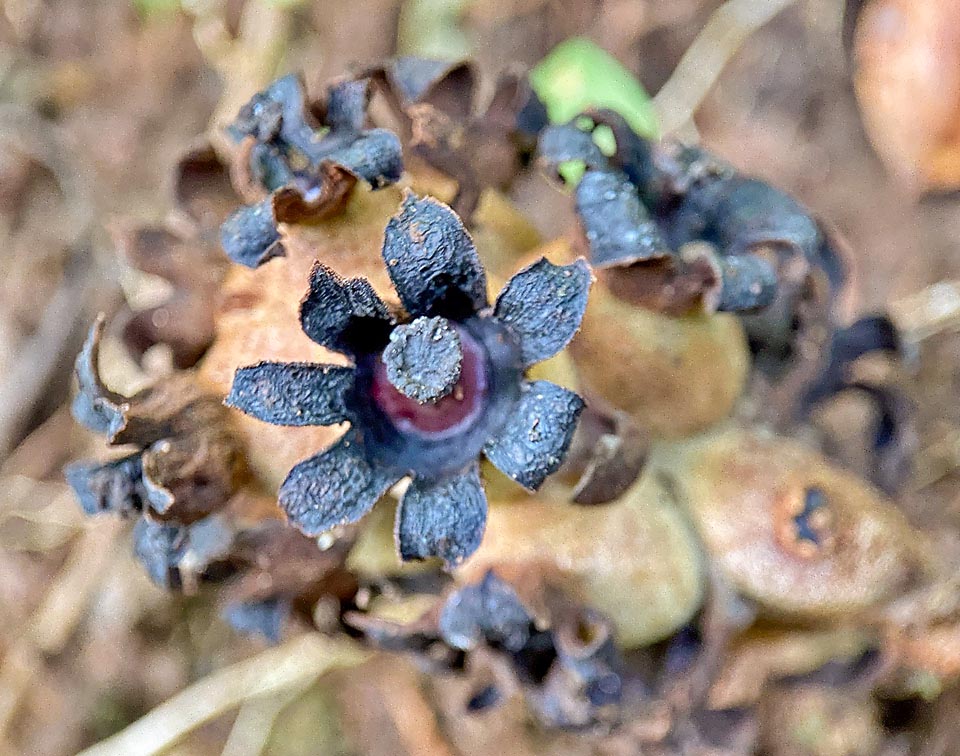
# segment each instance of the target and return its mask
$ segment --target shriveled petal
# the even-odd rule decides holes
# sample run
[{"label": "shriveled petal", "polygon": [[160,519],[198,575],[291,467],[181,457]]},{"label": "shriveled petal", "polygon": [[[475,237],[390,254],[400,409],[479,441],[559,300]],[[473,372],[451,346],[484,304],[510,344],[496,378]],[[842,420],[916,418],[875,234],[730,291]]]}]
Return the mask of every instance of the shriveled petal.
[{"label": "shriveled petal", "polygon": [[487,500],[478,472],[478,467],[474,464],[466,471],[450,479],[438,481],[414,480],[404,495],[397,516],[397,536],[398,550],[403,560],[412,560],[438,556],[451,568],[461,563],[479,547],[485,527],[487,511]]},{"label": "shriveled petal", "polygon": [[123,409],[124,398],[108,389],[102,382],[99,375],[99,346],[105,323],[104,316],[100,315],[91,327],[83,346],[75,361],[75,375],[79,389],[71,408],[73,416],[77,421],[92,431],[110,437],[124,424]]},{"label": "shriveled petal", "polygon": [[565,162],[574,161],[583,161],[588,168],[605,169],[609,167],[609,162],[595,142],[591,132],[579,129],[572,123],[562,125],[550,126],[542,131],[538,144],[539,159],[548,165],[555,167]]},{"label": "shriveled petal", "polygon": [[470,62],[455,62],[410,56],[395,59],[389,67],[390,82],[401,105],[407,106],[416,102],[428,103],[450,117],[461,121],[470,116],[477,82],[477,74]]},{"label": "shriveled petal", "polygon": [[497,438],[488,441],[484,448],[487,458],[502,472],[529,490],[537,490],[547,476],[559,469],[569,447],[579,416],[585,405],[582,399],[575,393],[547,381],[526,382],[522,387],[520,398],[506,425]]},{"label": "shriveled petal", "polygon": [[514,652],[520,651],[529,640],[533,619],[512,587],[489,570],[479,583],[466,586],[455,592],[447,600],[440,615],[439,626],[442,638],[453,647],[468,650],[485,643],[500,645]]},{"label": "shriveled petal", "polygon": [[561,266],[554,265],[544,258],[517,273],[508,283],[498,298],[494,315],[518,336],[524,368],[553,356],[567,345],[579,328],[585,311],[592,277],[589,267],[582,258],[569,265]]},{"label": "shriveled petal", "polygon": [[251,636],[261,636],[271,644],[276,644],[280,642],[283,629],[292,612],[291,600],[284,597],[271,597],[263,600],[231,603],[224,608],[223,616],[236,632]]},{"label": "shriveled petal", "polygon": [[369,79],[360,79],[340,82],[329,89],[324,122],[332,131],[347,131],[358,132],[363,128],[366,117],[366,112],[369,96]]},{"label": "shriveled petal", "polygon": [[391,131],[384,129],[372,129],[362,133],[352,140],[349,145],[329,153],[324,159],[342,166],[371,185],[373,189],[379,189],[397,182],[403,173],[402,149],[399,138]]},{"label": "shriveled petal", "polygon": [[452,318],[465,317],[487,306],[485,273],[473,242],[457,215],[447,206],[430,197],[419,199],[411,192],[407,192],[399,212],[388,222],[382,254],[390,276],[405,308],[413,315],[441,315]]},{"label": "shriveled petal", "polygon": [[273,258],[284,255],[285,251],[280,239],[272,209],[272,197],[268,197],[255,205],[240,207],[221,225],[220,238],[224,251],[233,262],[252,268],[256,268]]},{"label": "shriveled petal", "polygon": [[143,511],[146,495],[142,480],[142,467],[140,453],[104,463],[90,462],[79,462],[68,465],[64,472],[67,482],[73,489],[84,512],[90,515],[106,512],[117,513],[125,516]]},{"label": "shriveled petal", "polygon": [[152,581],[162,588],[190,591],[209,574],[226,565],[235,536],[235,529],[222,517],[213,516],[189,525],[170,524],[143,518],[137,522],[133,532],[135,557],[145,568]]},{"label": "shriveled petal", "polygon": [[310,339],[327,348],[352,354],[359,349],[374,351],[384,345],[389,337],[392,321],[387,308],[366,279],[343,280],[328,268],[317,262],[311,273],[309,291],[301,303],[300,310],[301,327]]},{"label": "shriveled petal", "polygon": [[591,264],[598,268],[629,265],[640,262],[665,258],[672,254],[655,222],[639,198],[636,188],[623,173],[611,171],[587,171],[577,186],[576,195],[576,207],[589,245]]},{"label": "shriveled petal", "polygon": [[773,267],[765,260],[750,254],[724,256],[719,262],[722,274],[722,288],[717,309],[721,311],[750,311],[759,309],[772,303],[777,293],[777,274]]},{"label": "shriveled petal", "polygon": [[368,463],[358,434],[350,431],[332,447],[296,465],[290,472],[279,491],[279,502],[293,524],[306,535],[314,537],[337,526],[357,521],[367,513],[377,501],[401,475]]},{"label": "shriveled petal", "polygon": [[348,397],[354,384],[355,374],[354,368],[310,363],[261,362],[255,365],[239,368],[236,372],[231,390],[224,403],[256,418],[275,425],[290,426],[331,425],[347,420],[350,416]]}]

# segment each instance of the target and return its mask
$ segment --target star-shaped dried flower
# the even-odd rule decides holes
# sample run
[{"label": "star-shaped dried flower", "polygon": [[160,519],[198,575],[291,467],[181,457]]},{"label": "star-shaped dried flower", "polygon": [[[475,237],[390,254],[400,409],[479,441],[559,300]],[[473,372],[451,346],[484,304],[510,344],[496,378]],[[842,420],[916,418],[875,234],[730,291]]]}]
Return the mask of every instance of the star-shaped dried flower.
[{"label": "star-shaped dried flower", "polygon": [[532,491],[561,465],[584,403],[577,394],[543,380],[526,381],[523,371],[563,349],[580,327],[592,275],[584,260],[558,267],[543,259],[514,275],[491,308],[486,295],[486,276],[472,240],[453,210],[432,198],[419,199],[408,192],[398,214],[388,222],[382,253],[407,318],[398,324],[367,281],[360,279],[344,281],[317,263],[300,310],[302,328],[314,342],[352,357],[353,366],[266,362],[238,369],[226,404],[272,424],[294,426],[350,423],[350,428],[334,446],[294,466],[280,489],[279,502],[293,523],[306,534],[315,535],[362,518],[394,483],[409,475],[412,479],[398,509],[396,535],[399,553],[404,560],[439,556],[452,567],[478,548],[486,521],[486,498],[479,475],[478,458],[482,454],[511,478]]},{"label": "star-shaped dried flower", "polygon": [[364,129],[370,87],[368,80],[344,81],[329,88],[322,124],[314,124],[308,112],[302,83],[296,75],[287,75],[250,99],[227,131],[242,147],[237,169],[242,191],[253,204],[238,209],[221,227],[221,243],[232,261],[254,268],[284,253],[277,224],[325,217],[342,209],[358,179],[377,189],[396,182],[403,171],[400,140],[387,129]]}]

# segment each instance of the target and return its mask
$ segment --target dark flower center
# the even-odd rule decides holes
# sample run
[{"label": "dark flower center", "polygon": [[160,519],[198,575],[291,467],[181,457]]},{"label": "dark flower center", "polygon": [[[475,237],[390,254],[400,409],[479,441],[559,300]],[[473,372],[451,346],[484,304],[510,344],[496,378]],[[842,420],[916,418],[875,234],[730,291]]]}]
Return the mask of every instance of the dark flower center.
[{"label": "dark flower center", "polygon": [[455,325],[461,343],[462,361],[459,379],[450,392],[435,402],[422,404],[398,391],[388,377],[387,368],[382,359],[378,359],[374,362],[371,389],[373,400],[399,431],[434,439],[456,435],[469,427],[483,411],[488,390],[487,359],[486,351],[466,329]]}]

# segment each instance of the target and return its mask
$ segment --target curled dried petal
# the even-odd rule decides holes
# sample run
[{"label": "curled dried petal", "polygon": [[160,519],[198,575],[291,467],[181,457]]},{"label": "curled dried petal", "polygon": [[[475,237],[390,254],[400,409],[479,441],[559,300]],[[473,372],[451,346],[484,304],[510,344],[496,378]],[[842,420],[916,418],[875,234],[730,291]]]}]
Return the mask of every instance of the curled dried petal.
[{"label": "curled dried petal", "polygon": [[529,366],[553,356],[567,345],[579,329],[585,311],[592,278],[589,266],[581,259],[564,266],[554,265],[544,257],[512,277],[497,299],[494,315],[509,327],[518,338],[524,367]]},{"label": "curled dried petal", "polygon": [[319,220],[342,211],[356,183],[356,177],[348,169],[329,161],[324,161],[319,167],[316,174],[302,180],[295,177],[273,192],[271,199],[272,214],[276,223],[295,223],[311,220]]},{"label": "curled dried petal", "polygon": [[310,363],[261,362],[255,365],[237,369],[231,389],[224,403],[258,419],[275,425],[294,426],[331,425],[347,420],[350,416],[347,399],[354,386],[355,374],[354,368]]},{"label": "curled dried petal", "polygon": [[273,212],[273,197],[268,197],[256,205],[242,207],[233,213],[221,226],[220,239],[225,252],[232,261],[250,268],[256,268],[273,258],[286,254],[280,238]]},{"label": "curled dried petal", "polygon": [[454,117],[464,119],[470,116],[477,82],[475,70],[469,62],[454,62],[410,56],[403,56],[393,61],[386,71],[401,106],[406,107],[415,102],[425,102]]},{"label": "curled dried petal", "polygon": [[585,406],[583,401],[577,394],[547,381],[531,381],[522,386],[520,399],[498,438],[489,440],[483,449],[487,458],[502,472],[529,490],[536,490],[550,474],[558,469],[569,447],[579,415]]},{"label": "curled dried petal", "polygon": [[105,463],[87,462],[79,462],[69,465],[64,472],[67,481],[73,489],[84,512],[91,515],[107,512],[120,514],[125,516],[139,513],[144,507],[146,496],[142,480],[141,454],[137,453]]},{"label": "curled dried petal", "polygon": [[411,192],[407,192],[399,212],[389,222],[386,229],[383,254],[387,269],[405,308],[413,315],[441,315],[453,318],[462,318],[487,307],[486,276],[472,239],[455,213],[448,207],[430,197],[419,199]]},{"label": "curled dried petal", "polygon": [[233,603],[228,605],[223,612],[224,617],[234,630],[245,635],[259,635],[272,644],[279,644],[284,626],[291,613],[292,608],[290,599],[282,597],[272,597],[263,600]]},{"label": "curled dried petal", "polygon": [[379,189],[394,183],[399,180],[403,172],[402,150],[399,138],[391,131],[384,129],[372,129],[359,135],[343,148],[323,155],[323,159],[341,166],[371,185],[372,189]]},{"label": "curled dried petal", "polygon": [[722,279],[722,287],[717,307],[718,311],[729,311],[744,312],[757,310],[772,303],[777,293],[777,274],[773,267],[765,260],[750,254],[725,256],[719,260]]},{"label": "curled dried petal", "polygon": [[479,583],[467,586],[453,593],[444,604],[439,621],[439,628],[444,641],[457,649],[470,650],[484,643],[494,644],[513,652],[518,652],[527,644],[533,629],[533,619],[512,587],[501,579],[492,571],[488,571]]},{"label": "curled dried petal", "polygon": [[331,270],[319,263],[315,263],[310,278],[310,289],[300,305],[300,318],[301,326],[308,337],[315,342],[330,349],[352,354],[358,351],[376,351],[387,342],[392,324],[392,320],[387,308],[368,282],[362,278],[344,281]]},{"label": "curled dried petal", "polygon": [[200,580],[213,575],[228,562],[230,547],[234,537],[233,528],[221,517],[210,517],[190,525],[171,525],[143,518],[137,522],[133,532],[135,557],[140,561],[155,584],[166,589],[192,591]]},{"label": "curled dried petal", "polygon": [[366,113],[370,92],[370,82],[368,78],[341,82],[329,88],[323,121],[333,132],[346,131],[358,132],[363,128],[366,117]]},{"label": "curled dried petal", "polygon": [[481,543],[486,521],[487,499],[478,472],[478,468],[476,464],[460,475],[438,482],[416,478],[404,494],[397,515],[397,546],[402,559],[409,560],[441,557],[448,568],[454,567],[470,556]]},{"label": "curled dried petal", "polygon": [[357,434],[350,431],[332,447],[298,464],[293,468],[280,488],[279,502],[292,523],[305,535],[316,536],[337,526],[355,522],[365,515],[377,501],[402,475],[370,463],[365,457],[362,442]]},{"label": "curled dried petal", "polygon": [[390,341],[382,355],[389,381],[398,391],[421,404],[436,401],[449,394],[460,378],[463,354],[460,338],[455,328],[445,318],[428,318],[422,317],[394,329],[390,336]]},{"label": "curled dried petal", "polygon": [[623,173],[590,169],[582,178],[576,189],[576,207],[589,246],[591,263],[598,268],[629,265],[634,263],[671,257],[673,253],[666,243],[657,224],[640,200],[636,188]]},{"label": "curled dried petal", "polygon": [[99,373],[99,347],[105,324],[104,316],[100,315],[91,327],[83,346],[75,362],[75,374],[78,386],[78,391],[71,408],[74,419],[95,433],[111,436],[123,425],[123,408],[124,398],[108,389],[101,381]]},{"label": "curled dried petal", "polygon": [[538,145],[538,153],[541,161],[554,168],[565,162],[574,161],[583,161],[588,168],[604,170],[609,167],[609,162],[593,139],[592,133],[578,128],[572,123],[548,127],[541,133]]}]

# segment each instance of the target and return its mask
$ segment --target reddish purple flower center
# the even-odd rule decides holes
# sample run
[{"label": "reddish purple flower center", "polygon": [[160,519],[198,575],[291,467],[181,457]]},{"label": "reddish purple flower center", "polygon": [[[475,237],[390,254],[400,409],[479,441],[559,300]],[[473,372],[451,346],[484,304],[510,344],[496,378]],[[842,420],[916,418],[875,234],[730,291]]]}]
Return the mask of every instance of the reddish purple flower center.
[{"label": "reddish purple flower center", "polygon": [[375,361],[372,383],[372,398],[399,431],[434,438],[452,436],[468,428],[482,412],[488,386],[486,353],[479,343],[463,328],[456,327],[461,340],[462,358],[460,379],[449,394],[433,403],[420,404],[397,390],[388,379],[386,367],[379,357]]}]

